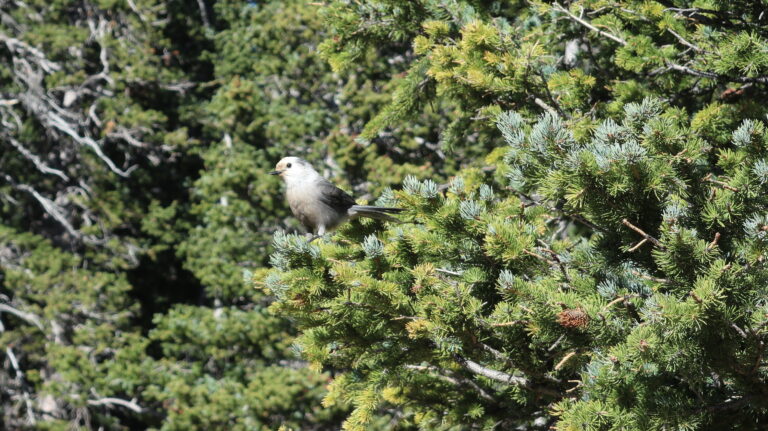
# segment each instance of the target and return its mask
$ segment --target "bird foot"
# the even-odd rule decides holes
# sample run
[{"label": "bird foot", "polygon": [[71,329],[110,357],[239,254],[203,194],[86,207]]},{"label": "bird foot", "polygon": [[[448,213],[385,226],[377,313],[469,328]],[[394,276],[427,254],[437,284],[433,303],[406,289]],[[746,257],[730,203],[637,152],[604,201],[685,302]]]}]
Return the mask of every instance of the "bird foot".
[{"label": "bird foot", "polygon": [[309,243],[311,243],[317,239],[324,237],[322,236],[324,235],[319,235],[307,234],[306,236],[308,244]]}]

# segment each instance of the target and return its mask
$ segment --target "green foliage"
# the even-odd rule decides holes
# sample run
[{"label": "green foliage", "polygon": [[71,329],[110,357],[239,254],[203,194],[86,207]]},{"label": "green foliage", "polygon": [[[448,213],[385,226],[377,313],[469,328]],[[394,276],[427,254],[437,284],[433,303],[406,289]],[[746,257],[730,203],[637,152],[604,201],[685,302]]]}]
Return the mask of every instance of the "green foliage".
[{"label": "green foliage", "polygon": [[[372,410],[387,402],[413,413],[415,424],[427,428],[468,423],[524,425],[539,412],[555,411],[562,429],[620,429],[695,428],[728,422],[751,428],[765,411],[733,402],[759,386],[764,316],[756,317],[765,299],[764,220],[757,216],[768,204],[763,183],[750,180],[753,171],[762,169],[766,135],[764,123],[745,120],[725,145],[705,141],[673,109],[651,99],[626,106],[623,123],[606,120],[596,127],[591,139],[575,140],[566,123],[547,113],[530,127],[517,113],[504,113],[497,122],[510,147],[505,161],[495,169],[504,174],[468,182],[457,178],[443,195],[433,183],[408,179],[397,196],[400,205],[409,209],[408,224],[391,227],[374,238],[366,226],[345,228],[334,242],[309,247],[299,237],[276,239],[275,272],[264,281],[280,300],[271,309],[296,318],[302,333],[298,339],[308,360],[349,370],[328,395],[356,406],[345,428],[363,430]],[[391,399],[368,396],[386,389],[399,395]]]},{"label": "green foliage", "polygon": [[[408,209],[405,224],[385,226],[362,224],[343,227],[331,241],[309,245],[300,237],[275,237],[274,271],[259,280],[278,297],[271,310],[297,319],[303,355],[316,364],[348,371],[336,378],[326,403],[347,402],[355,407],[344,428],[363,430],[378,408],[398,408],[407,413],[402,422],[426,429],[470,428],[647,429],[757,428],[767,417],[759,387],[763,387],[765,269],[764,263],[765,159],[765,107],[754,102],[765,95],[765,40],[756,11],[746,7],[738,18],[718,4],[675,5],[630,1],[613,4],[591,1],[502,5],[496,2],[333,2],[326,13],[332,33],[322,52],[339,71],[353,64],[366,49],[397,50],[407,40],[414,48],[406,79],[392,78],[397,87],[389,105],[365,128],[367,137],[437,103],[458,107],[460,114],[444,132],[449,138],[472,136],[489,157],[471,163],[448,184],[406,178],[394,204]],[[498,133],[509,146],[500,150]]]}]

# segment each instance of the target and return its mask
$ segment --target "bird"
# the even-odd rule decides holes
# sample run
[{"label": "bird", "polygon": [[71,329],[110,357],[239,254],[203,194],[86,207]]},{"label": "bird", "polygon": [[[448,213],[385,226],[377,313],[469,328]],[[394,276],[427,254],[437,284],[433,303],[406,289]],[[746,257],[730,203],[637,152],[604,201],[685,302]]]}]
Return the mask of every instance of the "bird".
[{"label": "bird", "polygon": [[316,171],[309,162],[301,158],[290,156],[282,158],[277,164],[274,171],[269,172],[270,175],[279,175],[286,185],[286,199],[294,216],[298,219],[305,228],[313,234],[310,242],[333,230],[346,221],[360,217],[364,217],[398,223],[402,221],[392,216],[405,210],[398,208],[363,205],[357,205],[353,197],[334,185]]}]

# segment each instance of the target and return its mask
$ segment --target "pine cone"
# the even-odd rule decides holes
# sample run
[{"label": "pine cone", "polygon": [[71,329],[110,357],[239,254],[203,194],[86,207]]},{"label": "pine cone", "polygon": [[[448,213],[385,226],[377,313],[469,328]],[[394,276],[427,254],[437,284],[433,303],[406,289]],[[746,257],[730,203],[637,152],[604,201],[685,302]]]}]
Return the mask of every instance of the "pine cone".
[{"label": "pine cone", "polygon": [[586,328],[589,323],[589,317],[582,309],[579,308],[575,309],[567,309],[557,314],[557,318],[558,324],[566,328]]}]

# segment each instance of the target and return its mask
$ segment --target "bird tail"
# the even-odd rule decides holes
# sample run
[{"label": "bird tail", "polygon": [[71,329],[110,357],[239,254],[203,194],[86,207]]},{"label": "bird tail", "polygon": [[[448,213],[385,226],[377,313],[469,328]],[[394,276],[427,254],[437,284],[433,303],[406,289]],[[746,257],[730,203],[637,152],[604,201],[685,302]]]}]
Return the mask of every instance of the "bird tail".
[{"label": "bird tail", "polygon": [[400,208],[383,207],[363,205],[354,205],[348,210],[351,217],[364,217],[386,221],[397,223],[401,223],[401,221],[390,214],[399,214],[405,210]]}]

